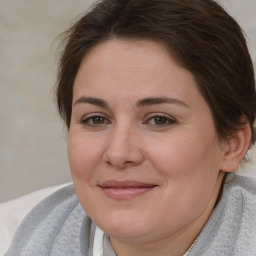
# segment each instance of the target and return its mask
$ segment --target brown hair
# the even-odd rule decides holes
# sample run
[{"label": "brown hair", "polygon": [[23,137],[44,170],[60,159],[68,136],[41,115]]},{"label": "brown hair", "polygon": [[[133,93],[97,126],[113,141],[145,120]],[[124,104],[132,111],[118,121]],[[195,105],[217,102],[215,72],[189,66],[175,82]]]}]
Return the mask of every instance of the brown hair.
[{"label": "brown hair", "polygon": [[236,21],[221,7],[215,1],[209,0],[104,0],[99,2],[67,32],[66,44],[60,62],[56,94],[59,111],[69,129],[72,110],[73,84],[82,59],[91,48],[102,42],[112,38],[135,39],[147,39],[156,41],[165,45],[171,54],[180,64],[194,75],[201,93],[207,102],[211,109],[217,133],[220,139],[228,139],[229,135],[243,126],[242,117],[246,115],[252,131],[252,142],[254,142],[253,124],[255,119],[256,100],[254,75],[253,66],[242,31]]}]

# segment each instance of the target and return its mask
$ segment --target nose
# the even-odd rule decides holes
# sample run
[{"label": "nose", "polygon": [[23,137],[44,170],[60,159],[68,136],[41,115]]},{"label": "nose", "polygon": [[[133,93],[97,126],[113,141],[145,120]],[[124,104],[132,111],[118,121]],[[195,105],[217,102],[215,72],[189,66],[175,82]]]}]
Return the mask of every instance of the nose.
[{"label": "nose", "polygon": [[112,166],[118,169],[124,169],[129,166],[134,166],[138,165],[143,162],[144,158],[143,151],[140,144],[140,136],[133,129],[125,127],[123,128],[118,128],[111,131],[105,152],[104,151],[103,159],[107,164]]}]

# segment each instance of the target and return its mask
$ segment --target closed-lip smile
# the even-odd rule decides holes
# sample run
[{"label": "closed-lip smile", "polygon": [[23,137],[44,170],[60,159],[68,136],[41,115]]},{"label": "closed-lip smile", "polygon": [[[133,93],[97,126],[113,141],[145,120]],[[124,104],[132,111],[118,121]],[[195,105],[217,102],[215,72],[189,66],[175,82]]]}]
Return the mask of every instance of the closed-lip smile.
[{"label": "closed-lip smile", "polygon": [[99,186],[108,197],[117,200],[127,200],[132,199],[148,192],[154,189],[154,188],[158,186],[155,184],[147,183],[136,181],[129,180],[125,181],[107,180],[109,181],[104,182],[101,184]]}]

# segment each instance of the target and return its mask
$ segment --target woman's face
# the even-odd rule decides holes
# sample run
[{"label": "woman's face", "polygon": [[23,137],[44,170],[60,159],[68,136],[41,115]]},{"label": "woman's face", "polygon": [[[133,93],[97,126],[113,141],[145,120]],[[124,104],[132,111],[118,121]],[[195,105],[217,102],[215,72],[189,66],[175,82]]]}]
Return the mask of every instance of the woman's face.
[{"label": "woman's face", "polygon": [[83,60],[74,83],[73,108],[68,141],[68,155],[75,188],[82,206],[96,224],[116,240],[140,243],[169,238],[184,232],[195,224],[202,226],[210,214],[218,193],[220,174],[224,153],[220,146],[209,107],[199,92],[192,74],[177,64],[164,47],[151,41],[126,41],[117,39],[105,42],[92,49]]}]

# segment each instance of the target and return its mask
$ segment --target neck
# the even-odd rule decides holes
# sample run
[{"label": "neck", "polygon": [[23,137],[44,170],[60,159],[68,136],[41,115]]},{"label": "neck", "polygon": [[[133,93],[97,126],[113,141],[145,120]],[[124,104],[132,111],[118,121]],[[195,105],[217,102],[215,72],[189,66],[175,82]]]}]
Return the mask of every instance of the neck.
[{"label": "neck", "polygon": [[142,255],[153,256],[157,255],[160,256],[180,256],[186,253],[197,237],[210,216],[218,198],[218,197],[225,174],[222,172],[220,172],[211,198],[205,210],[199,217],[189,224],[182,229],[175,233],[170,236],[162,238],[158,240],[151,241],[147,243],[130,243],[126,241],[121,241],[114,238],[110,238],[111,244],[117,256],[144,256]]}]

